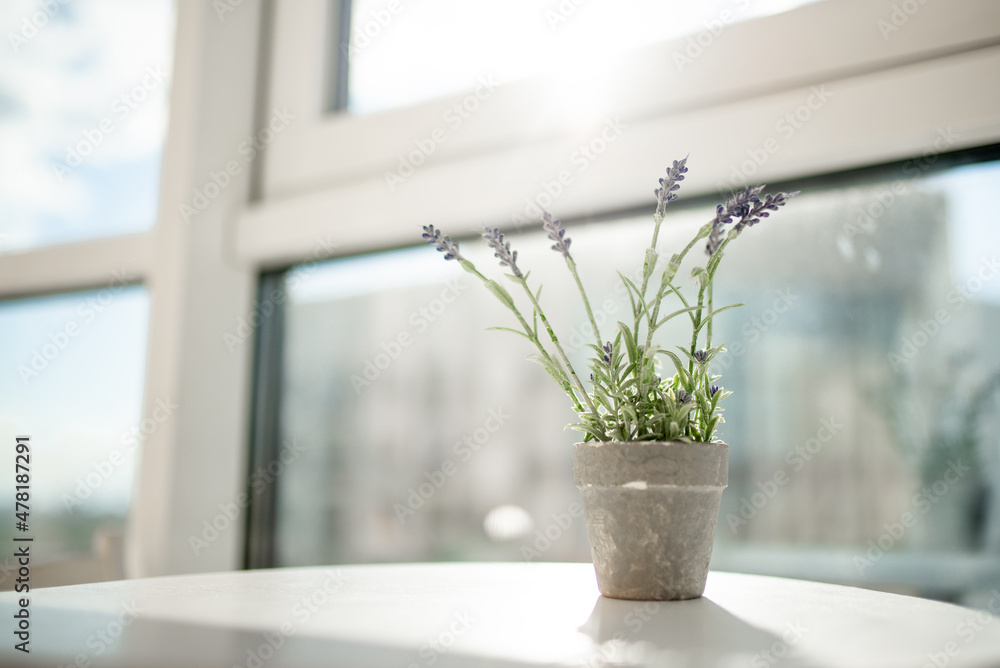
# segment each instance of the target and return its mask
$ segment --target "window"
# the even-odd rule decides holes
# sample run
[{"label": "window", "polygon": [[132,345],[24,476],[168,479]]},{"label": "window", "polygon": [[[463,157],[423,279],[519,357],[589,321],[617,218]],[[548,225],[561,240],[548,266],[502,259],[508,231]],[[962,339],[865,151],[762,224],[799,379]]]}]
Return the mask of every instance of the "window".
[{"label": "window", "polygon": [[[1000,185],[1000,161],[964,163],[998,155],[996,150],[945,158],[934,154],[888,167],[811,180],[790,207],[745,234],[731,250],[719,284],[716,303],[743,302],[745,306],[717,320],[717,335],[730,349],[715,365],[732,396],[721,436],[731,444],[730,486],[723,499],[715,567],[759,571],[776,555],[796,575],[941,595],[967,594],[993,562],[990,542],[1000,526],[991,491],[1000,483],[989,444],[1000,405],[1000,349],[991,335],[1000,319],[1000,267],[989,249],[1000,248],[988,198]],[[569,447],[577,435],[561,428],[575,417],[542,369],[518,361],[530,352],[517,337],[484,329],[507,323],[504,310],[459,268],[425,247],[302,266],[288,273],[280,418],[284,465],[277,483],[277,565],[419,560],[590,559],[582,521],[563,526],[576,502]],[[606,332],[629,308],[614,271],[636,269],[650,232],[649,215],[570,226],[574,251]],[[572,283],[541,232],[513,236],[522,263],[542,285],[549,316],[583,367],[586,317],[575,298]],[[713,211],[697,199],[667,217],[660,254],[678,249]],[[950,589],[935,587],[957,558],[969,558],[974,573]],[[462,249],[478,266],[496,268],[490,252],[471,240]],[[868,557],[869,541],[886,549]],[[912,514],[901,535],[890,533]],[[923,576],[913,569],[923,559]]]},{"label": "window", "polygon": [[[90,553],[95,530],[122,534],[131,497],[136,455],[146,436],[156,428],[155,420],[144,424],[140,413],[143,391],[148,300],[145,288],[111,281],[105,289],[0,303],[0,366],[7,371],[0,379],[0,429],[11,437],[26,434],[32,436],[31,532],[40,548],[41,561],[54,561]],[[7,457],[0,465],[4,479],[13,480],[13,459]],[[13,507],[12,488],[3,489],[5,507]],[[8,541],[14,525],[5,523],[3,539]]]},{"label": "window", "polygon": [[[317,372],[351,372],[384,351],[357,338],[360,331],[399,333],[394,309],[418,309],[440,298],[443,284],[394,287],[390,275],[363,297],[323,285],[328,269],[304,263],[331,258],[361,258],[411,246],[420,225],[433,223],[460,237],[474,236],[481,222],[529,232],[538,206],[548,206],[577,229],[579,246],[598,233],[597,218],[624,231],[669,158],[689,153],[700,168],[684,185],[689,208],[676,211],[678,227],[739,181],[811,183],[810,198],[833,192],[805,179],[918,158],[926,152],[957,152],[1000,143],[995,79],[1000,67],[1000,8],[989,0],[923,4],[899,26],[892,22],[894,1],[751,4],[763,14],[726,24],[718,35],[698,24],[738,3],[680,4],[676,34],[637,21],[635,49],[602,44],[578,78],[566,77],[561,62],[506,63],[501,83],[484,100],[468,90],[469,71],[456,67],[430,82],[386,96],[393,72],[363,69],[364,57],[408,40],[407,16],[430,16],[435,6],[409,3],[357,57],[353,80],[337,80],[341,103],[354,84],[357,113],[329,113],[328,72],[349,69],[335,59],[344,29],[336,2],[279,0],[263,3],[179,3],[176,10],[178,52],[171,69],[170,133],[164,147],[155,226],[143,215],[150,190],[132,181],[114,183],[135,216],[100,214],[100,225],[61,223],[62,232],[4,222],[0,268],[0,297],[10,300],[104,288],[120,265],[149,289],[149,338],[140,427],[162,398],[183,407],[149,437],[139,462],[129,518],[133,533],[129,573],[140,576],[238,567],[244,521],[221,515],[228,528],[209,541],[213,521],[250,486],[248,479],[291,439],[302,447],[286,474],[311,489],[299,461],[325,468],[332,453],[392,465],[397,455],[373,448],[333,449],[337,425],[318,425],[321,405],[291,382],[315,383],[325,396],[335,381]],[[501,490],[483,486],[475,506],[451,524],[460,534],[481,531],[474,547],[445,532],[404,550],[412,555],[520,554],[512,537],[560,512],[548,504],[568,500],[569,487],[546,501],[543,492],[565,475],[564,449],[523,447],[552,421],[549,438],[565,438],[561,403],[508,450],[539,480],[539,497],[513,500]],[[278,494],[251,495],[249,547],[277,530],[302,547],[301,556],[285,552],[248,563],[262,565],[358,555],[380,560],[403,549],[405,537],[392,510],[397,482],[381,499],[388,523],[366,528],[345,544],[331,545],[345,492],[324,487],[323,505],[290,520],[285,513],[304,504],[284,477],[264,486]],[[553,33],[552,53],[574,54],[572,42],[616,40],[621,21],[597,0],[583,5]],[[435,472],[434,452],[487,427],[488,401],[477,414],[450,416],[405,455],[418,472]],[[476,330],[455,351],[465,355],[484,338],[478,327],[497,322],[470,299],[435,316],[434,332],[456,332],[447,319],[465,317]],[[880,261],[888,268],[892,249],[860,236],[829,247],[861,272]],[[415,342],[354,401],[388,401],[390,373],[419,372],[413,352],[438,340],[430,335]],[[300,329],[310,318],[336,329],[345,313],[355,313],[359,328],[324,349]],[[761,513],[745,534],[724,537],[744,565],[773,529]],[[18,53],[25,56],[92,10],[59,11]],[[1,102],[6,136],[49,138],[43,164],[65,152],[73,133],[15,134],[9,103]],[[252,137],[269,139],[242,174],[220,173]],[[427,522],[457,490],[453,476],[414,521]],[[177,211],[208,189],[219,192],[190,224]],[[104,42],[134,39],[136,54],[160,39],[115,29]],[[264,313],[270,291],[287,280],[292,303]],[[27,3],[11,5],[15,33],[40,10]],[[98,105],[79,105],[81,133],[107,113]],[[583,549],[572,532],[546,555]],[[81,175],[111,155],[109,142],[97,148]],[[496,382],[532,371],[508,361]],[[133,10],[101,3],[111,24]],[[262,130],[277,113],[291,121],[279,132]],[[152,171],[135,162],[128,173],[151,184]],[[458,104],[467,112],[457,128],[444,118]],[[519,433],[498,431],[480,454]],[[868,183],[830,180],[850,189],[874,188],[879,176]],[[14,70],[6,63],[1,78],[6,101]],[[796,309],[774,327],[801,326]],[[468,401],[485,401],[486,389],[468,387]],[[316,349],[316,374],[303,367],[309,349]],[[734,477],[735,500],[754,492]],[[306,525],[320,532],[308,545],[300,539]],[[246,434],[251,434],[254,457],[247,471]],[[544,7],[531,31],[546,31]],[[192,535],[207,542],[200,552],[190,548]],[[48,202],[69,202],[53,188]],[[346,425],[359,436],[375,427]],[[261,276],[258,304],[254,304],[254,280]],[[802,424],[793,437],[812,437]],[[46,246],[87,237],[86,243]],[[751,307],[768,306],[750,294]],[[365,19],[359,2],[354,21]]]},{"label": "window", "polygon": [[[122,537],[134,503],[133,490],[141,446],[159,426],[152,409],[144,411],[147,338],[151,304],[144,282],[150,275],[151,238],[159,215],[161,164],[173,70],[174,4],[168,0],[108,1],[93,3],[12,1],[0,20],[7,52],[0,61],[0,244],[0,421],[5,439],[28,434],[34,443],[30,530],[38,546],[32,583],[41,586],[123,577]],[[8,562],[0,565],[0,587],[11,587]],[[6,479],[13,479],[13,461],[0,463]]]},{"label": "window", "polygon": [[0,66],[0,143],[5,147],[0,160],[0,253],[149,230],[155,220],[171,68],[173,6],[168,0],[145,0],[141,2],[62,3],[14,2],[5,10],[0,26],[12,53],[6,53]]},{"label": "window", "polygon": [[[899,30],[879,30],[893,11],[892,1],[860,5],[818,1],[791,10],[731,24],[687,64],[687,37],[652,43],[591,66],[584,77],[561,76],[559,70],[480,88],[366,115],[325,113],[323,87],[333,14],[326,3],[276,2],[268,107],[287,108],[296,119],[267,149],[260,201],[242,215],[235,244],[240,258],[267,267],[312,257],[319,238],[336,237],[339,255],[410,244],[413,226],[433,222],[461,233],[473,233],[480,221],[506,225],[526,223],[529,205],[557,201],[563,217],[581,217],[632,207],[643,200],[667,156],[692,154],[705,166],[688,184],[689,194],[728,191],[735,184],[828,173],[919,156],[949,126],[954,136],[949,150],[993,144],[996,101],[991,87],[976,83],[993,80],[997,61],[994,4],[972,1],[965,12],[927,4]],[[402,25],[393,21],[373,48],[387,48]],[[599,5],[580,7],[579,20]],[[392,71],[379,70],[379,80],[391,80]]]},{"label": "window", "polygon": [[590,2],[548,4],[522,0],[492,6],[448,0],[429,3],[388,2],[384,0],[358,0],[352,2],[350,39],[346,47],[332,50],[336,55],[349,54],[349,112],[370,113],[411,105],[431,98],[474,90],[484,76],[497,85],[555,69],[563,76],[586,77],[601,64],[637,47],[691,34],[694,45],[679,61],[698,55],[731,24],[799,7],[811,0],[782,0],[752,3],[747,0],[724,0],[711,3],[595,0]]},{"label": "window", "polygon": [[[542,57],[537,71],[505,62],[505,84],[469,93],[470,75],[491,56],[470,54],[476,65],[426,66],[404,86],[393,84],[394,70],[446,50],[451,36],[405,50],[407,63],[391,68],[375,65],[411,37],[405,23],[440,11],[442,33],[451,23],[445,3],[403,7],[344,64],[342,50],[344,14],[323,3],[276,2],[268,101],[299,111],[298,120],[268,149],[260,200],[238,220],[236,245],[239,258],[265,268],[260,302],[275,288],[288,299],[259,330],[251,470],[252,496],[248,565],[404,559],[519,559],[554,522],[561,536],[534,558],[587,559],[581,523],[559,526],[574,497],[569,468],[572,415],[547,380],[516,360],[519,340],[481,331],[503,317],[484,296],[448,283],[448,269],[429,249],[409,249],[423,224],[433,223],[458,238],[473,238],[481,222],[505,228],[544,283],[556,319],[569,329],[583,318],[558,291],[565,278],[533,228],[543,207],[574,223],[574,249],[601,249],[587,264],[607,273],[593,288],[615,299],[613,268],[627,267],[645,236],[646,206],[656,177],[671,158],[690,153],[693,169],[664,247],[702,221],[717,199],[742,184],[766,182],[809,187],[795,206],[745,240],[730,261],[729,297],[748,304],[725,324],[734,347],[724,381],[740,392],[728,408],[725,438],[747,442],[734,456],[716,551],[716,566],[926,592],[944,564],[971,563],[968,573],[988,572],[986,519],[936,546],[925,541],[940,511],[967,518],[984,517],[983,493],[960,491],[906,530],[905,540],[867,569],[851,562],[912,504],[912,488],[948,471],[934,459],[956,435],[945,413],[908,434],[892,425],[917,426],[903,414],[931,415],[924,392],[935,370],[922,366],[952,353],[957,331],[971,336],[968,395],[954,393],[955,412],[989,400],[991,293],[983,290],[935,334],[925,353],[906,358],[930,307],[981,268],[966,238],[988,234],[975,193],[996,178],[997,142],[995,76],[1000,59],[996,5],[971,0],[959,11],[926,3],[900,25],[891,1],[867,3],[810,3],[762,8],[762,16],[732,22],[699,49],[688,49],[710,7],[673,33],[637,37],[636,48],[616,52],[614,20],[598,20],[607,32],[583,28],[606,10],[598,2],[578,7],[573,20],[557,28],[551,51],[571,55],[575,31],[609,42],[576,79]],[[328,71],[347,72],[350,114],[330,114],[319,83]],[[799,446],[818,450],[772,497],[761,490]],[[976,576],[951,579],[934,594],[960,597],[976,589]],[[373,5],[354,4],[354,36]],[[449,126],[445,115],[457,105],[467,112]]]}]

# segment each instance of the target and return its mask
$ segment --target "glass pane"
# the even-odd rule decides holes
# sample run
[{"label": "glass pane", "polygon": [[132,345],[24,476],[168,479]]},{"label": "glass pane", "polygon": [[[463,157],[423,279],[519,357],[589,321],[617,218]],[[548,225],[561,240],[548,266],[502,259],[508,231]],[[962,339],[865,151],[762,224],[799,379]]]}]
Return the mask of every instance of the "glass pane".
[{"label": "glass pane", "polygon": [[[148,296],[143,286],[125,287],[113,282],[107,289],[0,303],[0,414],[0,432],[6,440],[24,434],[32,436],[31,527],[40,560],[54,561],[70,553],[89,553],[95,528],[122,530],[131,495],[137,448],[154,426],[140,422],[145,360]],[[0,479],[13,481],[13,456],[0,458]],[[6,484],[0,490],[3,507],[13,508],[12,487]],[[0,541],[8,542],[14,529],[11,522],[0,523]]]},{"label": "glass pane", "polygon": [[[745,233],[732,247],[718,277],[716,303],[744,302],[746,306],[718,317],[715,337],[730,349],[714,364],[730,396],[721,435],[731,446],[730,485],[723,500],[714,564],[718,568],[766,571],[946,596],[958,596],[995,567],[1000,540],[1000,468],[995,435],[1000,427],[1000,281],[996,278],[1000,230],[991,198],[1000,188],[1000,161],[931,172],[910,162],[891,173],[811,187],[788,207]],[[300,267],[290,274],[281,418],[285,443],[297,453],[279,485],[277,546],[281,565],[379,561],[511,559],[590,560],[583,522],[572,515],[579,500],[572,479],[568,403],[542,369],[522,360],[531,351],[524,340],[486,327],[513,324],[505,310],[468,275],[427,247]],[[606,336],[629,309],[615,271],[638,271],[652,224],[647,217],[571,227],[573,250]],[[587,320],[561,259],[540,232],[512,236],[522,267],[545,286],[542,299],[580,369],[584,364]],[[711,205],[673,211],[661,235],[661,253],[676,252],[713,213]],[[463,244],[463,253],[499,277],[491,252],[476,241]],[[685,343],[690,334],[680,318],[661,340]],[[955,577],[954,559],[962,558],[967,570]]]},{"label": "glass pane", "polygon": [[594,0],[539,3],[535,0],[507,0],[501,4],[438,0],[415,3],[393,0],[353,0],[350,51],[348,109],[360,114],[411,105],[422,100],[474,89],[484,76],[497,84],[556,69],[567,75],[589,71],[609,57],[650,43],[704,31],[712,41],[726,25],[795,8],[817,0],[670,0]]},{"label": "glass pane", "polygon": [[0,58],[0,215],[0,252],[143,231],[155,222],[162,143],[166,127],[172,53],[174,10],[171,0],[103,0],[99,2],[43,2],[20,0],[5,3],[0,16],[0,29],[7,43]]}]

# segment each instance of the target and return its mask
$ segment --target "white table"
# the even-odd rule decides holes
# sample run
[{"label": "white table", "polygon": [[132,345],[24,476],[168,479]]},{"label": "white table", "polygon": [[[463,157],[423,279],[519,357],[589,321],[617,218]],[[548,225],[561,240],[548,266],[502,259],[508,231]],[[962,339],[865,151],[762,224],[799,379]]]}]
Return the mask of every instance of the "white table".
[{"label": "white table", "polygon": [[1000,666],[1000,619],[949,604],[846,587],[777,578],[712,572],[704,599],[668,603],[647,603],[600,598],[591,564],[477,564],[465,563],[326,567],[190,575],[41,589],[31,593],[31,657],[14,651],[10,629],[16,594],[0,593],[0,665],[186,667],[385,666],[406,667],[550,665],[779,666],[924,666],[936,658],[949,666]]}]

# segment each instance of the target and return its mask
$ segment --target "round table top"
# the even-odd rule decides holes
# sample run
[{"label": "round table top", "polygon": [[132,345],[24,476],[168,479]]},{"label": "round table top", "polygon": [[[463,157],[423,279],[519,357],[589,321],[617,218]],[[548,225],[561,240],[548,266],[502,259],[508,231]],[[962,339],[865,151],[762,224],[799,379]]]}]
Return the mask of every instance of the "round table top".
[{"label": "round table top", "polygon": [[[5,619],[0,665],[181,667],[390,666],[399,668],[538,665],[769,666],[1000,666],[1000,625],[993,616],[951,604],[848,587],[779,578],[712,572],[703,599],[662,603],[615,600],[600,596],[591,564],[504,563],[449,563],[315,567],[186,575],[40,589],[30,592],[30,655],[16,651],[10,628],[20,594],[0,593],[0,618]],[[1000,591],[991,603],[1000,610]]]}]

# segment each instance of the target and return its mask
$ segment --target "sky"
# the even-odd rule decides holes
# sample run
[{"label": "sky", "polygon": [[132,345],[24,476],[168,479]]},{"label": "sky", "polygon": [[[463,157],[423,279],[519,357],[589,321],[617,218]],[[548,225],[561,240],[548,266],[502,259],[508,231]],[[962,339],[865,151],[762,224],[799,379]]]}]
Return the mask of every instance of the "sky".
[{"label": "sky", "polygon": [[168,0],[56,0],[47,11],[35,0],[11,0],[0,6],[0,142],[0,253],[38,246],[134,232],[150,228],[155,220],[161,146],[166,129],[173,33],[173,3]]},{"label": "sky", "polygon": [[[73,505],[74,512],[109,513],[124,516],[131,490],[135,448],[129,448],[123,434],[139,424],[142,398],[147,335],[148,299],[144,286],[115,287],[100,290],[0,302],[0,437],[6,439],[25,434],[33,438],[32,495],[37,511],[62,512],[67,509],[64,494],[76,495],[84,505]],[[87,483],[86,478],[116,450],[122,451],[122,461],[99,467],[109,472]],[[0,479],[13,480],[13,458],[4,456],[0,460]],[[10,485],[0,488],[0,499],[8,496]],[[78,492],[82,480],[86,489]]]},{"label": "sky", "polygon": [[[142,231],[152,227],[156,215],[161,153],[167,121],[174,30],[173,3],[169,0],[58,0],[47,5],[36,0],[11,0],[0,4],[0,211],[0,255],[37,247]],[[65,512],[66,493],[80,496],[76,512],[109,513],[123,517],[130,497],[135,458],[122,441],[124,433],[140,424],[149,301],[144,287],[120,288],[109,274],[109,289],[0,302],[0,435],[29,434],[36,440],[32,490],[35,511]],[[13,461],[1,458],[0,477],[11,480]],[[102,465],[115,449],[124,451],[110,469]],[[99,465],[107,473],[84,483]]]}]

